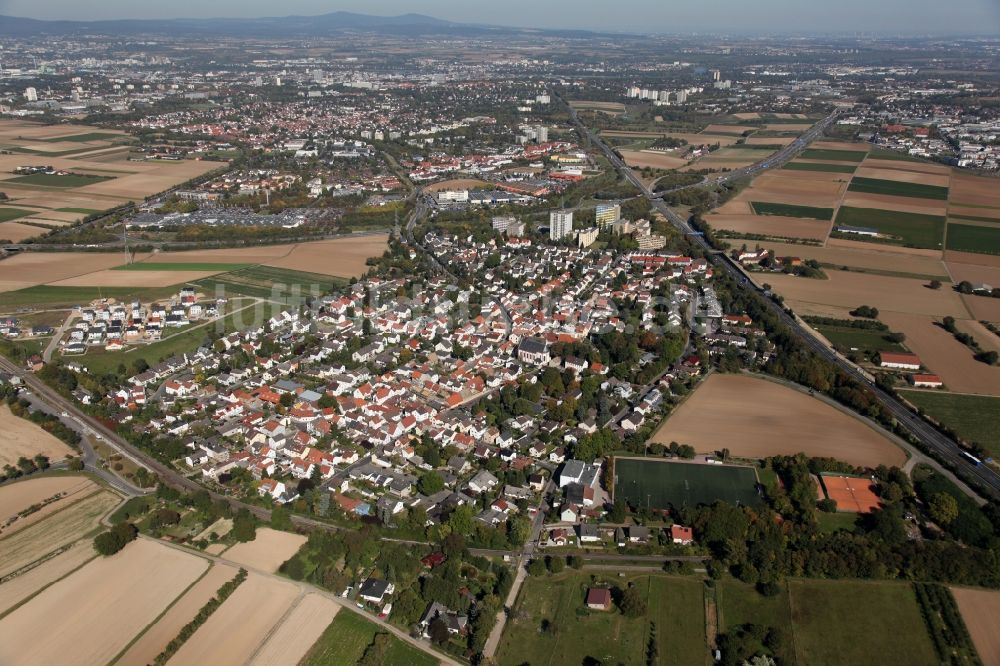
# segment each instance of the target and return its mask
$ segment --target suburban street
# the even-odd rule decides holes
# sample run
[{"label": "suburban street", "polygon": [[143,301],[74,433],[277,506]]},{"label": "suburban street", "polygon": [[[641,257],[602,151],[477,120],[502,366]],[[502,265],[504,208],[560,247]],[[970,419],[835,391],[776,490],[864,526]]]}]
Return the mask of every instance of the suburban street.
[{"label": "suburban street", "polygon": [[[966,459],[959,445],[912,412],[898,400],[881,389],[863,373],[804,329],[802,325],[781,306],[764,294],[763,289],[747,279],[742,270],[724,254],[717,251],[694,229],[645,186],[635,174],[596,133],[583,125],[573,108],[557,96],[569,110],[572,121],[581,133],[602,150],[613,166],[648,199],[655,208],[693,243],[706,252],[714,266],[725,271],[742,287],[756,291],[779,318],[814,353],[840,368],[844,372],[873,391],[878,400],[900,425],[919,441],[925,449],[935,454],[957,470],[959,477],[973,478],[996,498],[1000,496],[1000,474],[983,465],[975,465]],[[837,116],[836,111],[819,122],[794,142],[768,158],[754,165],[728,173],[713,182],[722,182],[753,175],[781,166],[793,158],[822,133]]]}]

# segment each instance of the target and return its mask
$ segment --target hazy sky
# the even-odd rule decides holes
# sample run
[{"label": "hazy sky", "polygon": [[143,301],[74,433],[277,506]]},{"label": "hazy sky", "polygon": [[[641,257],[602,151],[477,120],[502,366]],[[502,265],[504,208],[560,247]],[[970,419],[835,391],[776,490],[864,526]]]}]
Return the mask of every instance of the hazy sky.
[{"label": "hazy sky", "polygon": [[0,14],[48,19],[157,18],[238,16],[245,17],[319,14],[339,10],[386,15],[415,12],[455,21],[531,27],[600,29],[645,32],[672,32],[721,30],[799,32],[862,31],[922,33],[965,32],[1000,35],[1000,0],[719,0],[506,0],[499,2],[484,0],[282,0],[61,0],[0,0]]}]

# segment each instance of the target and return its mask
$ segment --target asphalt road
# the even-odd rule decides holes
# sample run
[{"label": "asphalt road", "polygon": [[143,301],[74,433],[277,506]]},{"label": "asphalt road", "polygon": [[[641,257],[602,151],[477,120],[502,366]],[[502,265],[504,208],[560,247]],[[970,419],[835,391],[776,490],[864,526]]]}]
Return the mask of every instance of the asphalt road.
[{"label": "asphalt road", "polygon": [[[897,399],[881,389],[855,367],[803,329],[802,325],[782,307],[766,296],[761,288],[749,281],[730,258],[709,245],[704,237],[654,195],[633,172],[596,133],[583,125],[573,108],[557,95],[569,111],[571,119],[581,133],[602,150],[607,158],[619,173],[636,187],[667,220],[694,244],[706,252],[715,267],[725,271],[742,287],[757,292],[780,319],[814,353],[840,368],[845,373],[872,390],[884,409],[929,452],[955,469],[961,479],[973,482],[973,488],[983,488],[995,499],[1000,497],[1000,475],[985,465],[976,465],[966,458],[961,447],[910,410]],[[837,116],[836,111],[815,125],[795,141],[761,162],[726,174],[711,183],[724,182],[754,175],[781,166],[793,158],[821,134]]]}]

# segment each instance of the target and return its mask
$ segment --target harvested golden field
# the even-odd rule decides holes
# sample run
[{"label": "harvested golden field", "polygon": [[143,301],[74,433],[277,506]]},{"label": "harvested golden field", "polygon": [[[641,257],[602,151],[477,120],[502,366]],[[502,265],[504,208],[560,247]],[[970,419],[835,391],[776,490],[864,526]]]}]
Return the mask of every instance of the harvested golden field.
[{"label": "harvested golden field", "polygon": [[807,123],[777,123],[764,125],[764,129],[769,130],[786,132],[803,132],[811,128],[814,124],[806,122]]},{"label": "harvested golden field", "polygon": [[863,304],[875,307],[881,311],[942,317],[948,315],[958,318],[969,318],[968,313],[957,293],[949,289],[931,290],[926,287],[926,282],[922,280],[827,269],[828,280],[802,278],[781,274],[767,275],[767,281],[773,286],[774,291],[785,297],[787,304],[800,314],[824,314],[816,306],[832,306],[851,309]]},{"label": "harvested golden field", "polygon": [[266,265],[276,267],[341,277],[361,277],[368,269],[367,260],[372,257],[381,256],[387,247],[388,234],[364,236],[297,244],[286,256],[262,262]]},{"label": "harvested golden field", "polygon": [[306,541],[306,536],[265,528],[258,528],[254,542],[238,543],[225,552],[225,559],[253,569],[275,572],[279,566],[295,554]]},{"label": "harvested golden field", "polygon": [[644,150],[620,150],[622,157],[629,166],[642,168],[645,167],[651,167],[661,169],[675,169],[687,164],[687,160],[670,153],[665,153],[660,151]]},{"label": "harvested golden field", "polygon": [[807,239],[821,241],[827,237],[832,226],[832,222],[828,222],[792,217],[727,214],[707,215],[706,220],[714,229],[727,230],[742,234],[760,234],[771,237],[780,238]]},{"label": "harvested golden field", "polygon": [[[100,491],[99,486],[85,476],[50,476],[48,477],[30,478],[0,487],[0,535],[7,536],[36,522],[78,500]],[[18,517],[18,513],[47,500],[46,505],[24,517]]]},{"label": "harvested golden field", "polygon": [[737,195],[734,200],[751,202],[758,201],[827,208],[835,208],[845,191],[849,180],[844,174],[819,173],[819,178],[808,176],[804,178],[798,175],[808,172],[781,171],[756,178],[751,186]]},{"label": "harvested golden field", "polygon": [[973,351],[961,343],[939,325],[935,317],[888,312],[880,314],[880,319],[892,329],[906,334],[905,346],[919,356],[922,362],[932,372],[939,375],[951,391],[1000,396],[1000,367],[987,365],[974,359]]},{"label": "harvested golden field", "polygon": [[[948,206],[948,212],[949,216],[956,216],[988,218],[995,221],[996,223],[1000,223],[1000,208],[995,209],[991,208],[961,207],[952,204]],[[964,224],[968,224],[968,220],[960,220]]]},{"label": "harvested golden field", "polygon": [[761,114],[757,112],[740,112],[732,114],[734,118],[742,120],[751,120],[760,118]]},{"label": "harvested golden field", "polygon": [[963,295],[962,299],[974,319],[988,321],[1000,324],[1000,299],[992,298],[983,296]]},{"label": "harvested golden field", "polygon": [[54,582],[79,568],[97,556],[90,539],[83,539],[76,542],[64,551],[40,564],[0,584],[0,615]]},{"label": "harvested golden field", "polygon": [[210,570],[181,596],[153,626],[149,627],[128,649],[117,663],[123,666],[145,666],[153,663],[155,659],[178,634],[182,628],[196,616],[198,612],[216,593],[222,585],[236,576],[238,572],[237,568],[222,564],[214,564]]},{"label": "harvested golden field", "polygon": [[710,453],[726,447],[736,456],[754,458],[803,452],[810,456],[829,456],[858,466],[875,467],[881,464],[902,466],[906,459],[904,452],[864,421],[803,392],[771,381],[745,375],[712,374],[667,419],[652,437],[652,441],[666,443],[673,441],[694,446],[699,453]]},{"label": "harvested golden field", "polygon": [[706,135],[697,133],[675,132],[636,132],[626,131],[606,130],[601,132],[601,136],[616,138],[633,138],[637,139],[669,137],[683,140],[692,146],[718,144],[722,146],[734,145],[740,137],[733,135]]},{"label": "harvested golden field", "polygon": [[998,191],[998,181],[994,178],[980,177],[957,171],[953,175],[951,183],[950,200],[956,205],[966,205],[971,204],[983,206],[1000,207],[1000,191]]},{"label": "harvested golden field", "polygon": [[156,263],[241,263],[258,264],[320,274],[344,277],[361,276],[367,269],[366,261],[370,257],[381,256],[387,247],[388,234],[375,234],[301,243],[257,247],[210,250],[197,250],[182,252],[164,252],[144,256],[145,260]]},{"label": "harvested golden field", "polygon": [[[118,130],[98,128],[80,124],[69,124],[47,125],[24,120],[1,120],[0,125],[0,142],[25,140],[54,139],[90,133],[97,131],[103,134],[110,134],[125,137],[126,133]],[[102,139],[98,141],[106,141]]]},{"label": "harvested golden field", "polygon": [[842,206],[896,211],[939,216],[945,216],[947,212],[947,203],[942,201],[887,195],[870,194],[854,192],[846,192],[842,202]]},{"label": "harvested golden field", "polygon": [[477,179],[451,179],[428,185],[423,190],[433,192],[452,190],[461,190],[476,189],[488,187],[492,185],[485,181]]},{"label": "harvested golden field", "polygon": [[[54,252],[25,252],[0,261],[0,288],[8,287],[4,290],[16,289],[43,284],[114,267],[123,264],[123,257],[122,253]],[[138,255],[137,259],[142,259],[149,255]]]},{"label": "harvested golden field", "polygon": [[870,154],[863,162],[863,167],[881,168],[899,172],[910,172],[937,175],[946,175],[950,177],[952,171],[951,167],[927,162],[914,162],[903,160],[881,159]]},{"label": "harvested golden field", "polygon": [[839,238],[830,238],[826,244],[829,247],[833,247],[864,250],[875,250],[886,253],[897,255],[904,255],[918,257],[927,257],[936,259],[940,259],[942,254],[941,250],[937,250],[920,248],[914,248],[892,245],[876,245],[862,241],[857,241]]},{"label": "harvested golden field", "polygon": [[732,159],[721,157],[717,158],[703,157],[696,161],[694,164],[678,169],[680,171],[698,171],[707,169],[711,170],[720,171],[735,170],[753,164],[756,160],[750,158],[742,159]]},{"label": "harvested golden field", "polygon": [[879,167],[869,166],[872,160],[867,160],[855,171],[855,176],[859,177],[879,179],[900,182],[915,183],[943,187],[949,187],[950,175],[946,172],[942,174],[924,172],[886,167]]},{"label": "harvested golden field", "polygon": [[269,632],[281,619],[301,593],[300,588],[295,584],[250,573],[247,578],[178,651],[168,663],[176,665],[193,664],[244,664],[250,659]]},{"label": "harvested golden field", "polygon": [[300,599],[288,616],[273,631],[249,662],[253,666],[297,666],[312,646],[319,638],[341,608],[335,601],[315,593],[310,593]]},{"label": "harvested golden field", "polygon": [[1000,592],[992,590],[951,587],[951,591],[957,604],[982,664],[1000,664],[1000,633],[996,628],[996,620],[1000,615]]},{"label": "harvested golden field", "polygon": [[34,237],[46,232],[46,229],[31,225],[14,222],[2,222],[0,225],[0,239],[16,243],[18,243],[28,238]]},{"label": "harvested golden field", "polygon": [[7,464],[15,464],[21,456],[31,458],[38,454],[46,455],[53,464],[71,455],[75,452],[66,444],[29,420],[15,416],[7,405],[3,403],[0,407],[0,466]]},{"label": "harvested golden field", "polygon": [[108,491],[101,491],[71,504],[59,511],[50,515],[43,521],[27,527],[3,538],[0,542],[0,579],[26,566],[96,530],[102,517],[120,503],[120,497]]},{"label": "harvested golden field", "polygon": [[[845,266],[854,268],[945,277],[949,274],[939,257],[901,252],[897,253],[894,246],[875,246],[854,241],[840,241],[840,239],[830,239],[824,247],[794,244],[763,242],[760,247],[774,250],[777,256],[796,256],[806,259],[814,259],[822,263],[838,267]],[[844,246],[839,243],[857,244]]]},{"label": "harvested golden field", "polygon": [[996,351],[1000,354],[1000,337],[987,329],[979,320],[957,320],[956,325],[958,329],[974,337],[982,349],[989,351]]},{"label": "harvested golden field", "polygon": [[972,283],[977,283],[984,282],[993,285],[1000,285],[1000,265],[994,266],[989,266],[967,263],[959,261],[947,260],[946,263],[948,270],[955,283],[963,281],[968,281]]},{"label": "harvested golden field", "polygon": [[569,102],[570,106],[576,109],[591,109],[619,113],[624,113],[626,109],[625,104],[618,102],[595,101],[585,100],[574,100]]},{"label": "harvested golden field", "polygon": [[[151,540],[139,539],[114,556],[97,558],[67,578],[51,586],[0,621],[0,662],[24,664],[65,664],[67,655],[73,655],[73,663],[107,663],[127,645],[135,635],[155,619],[183,590],[201,575],[208,565],[203,559]],[[44,631],[45,640],[39,640],[39,631]]]},{"label": "harvested golden field", "polygon": [[52,286],[65,286],[69,287],[88,286],[111,287],[164,287],[196,280],[216,274],[220,271],[188,271],[152,270],[148,271],[130,270],[103,270],[48,283]]},{"label": "harvested golden field", "polygon": [[158,162],[154,168],[104,181],[76,189],[77,192],[116,196],[131,200],[138,201],[176,185],[224,166],[224,163],[194,160],[185,160],[178,162]]},{"label": "harvested golden field", "polygon": [[1000,256],[969,253],[950,250],[945,251],[945,259],[949,264],[954,263],[968,264],[989,267],[1000,267]]}]

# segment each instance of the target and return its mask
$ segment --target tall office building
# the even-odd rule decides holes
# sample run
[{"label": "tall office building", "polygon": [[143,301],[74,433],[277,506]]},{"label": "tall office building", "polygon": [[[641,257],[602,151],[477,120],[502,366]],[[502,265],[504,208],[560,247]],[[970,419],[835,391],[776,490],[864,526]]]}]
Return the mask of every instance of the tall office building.
[{"label": "tall office building", "polygon": [[721,77],[721,73],[720,70],[716,69],[711,69],[710,72],[713,81],[716,82],[720,81]]},{"label": "tall office building", "polygon": [[572,233],[573,225],[573,212],[571,211],[554,211],[550,213],[550,240],[559,240]]},{"label": "tall office building", "polygon": [[24,94],[27,101],[32,102],[37,101],[37,90],[33,87],[27,87]]},{"label": "tall office building", "polygon": [[544,143],[548,141],[548,128],[545,126],[539,125],[535,127],[535,138],[538,143]]},{"label": "tall office building", "polygon": [[496,216],[492,218],[492,226],[494,230],[501,232],[508,230],[511,225],[517,224],[517,219],[512,216]]},{"label": "tall office building", "polygon": [[626,96],[629,98],[638,98],[641,93],[641,89],[636,86],[629,86],[626,91]]},{"label": "tall office building", "polygon": [[602,228],[613,223],[621,218],[621,208],[620,204],[598,204],[596,207],[595,221],[597,226]]},{"label": "tall office building", "polygon": [[676,100],[678,103],[682,103],[686,102],[687,98],[687,90],[680,90],[676,92]]}]

